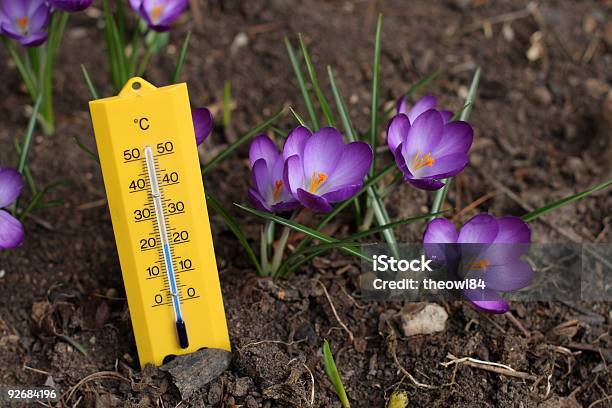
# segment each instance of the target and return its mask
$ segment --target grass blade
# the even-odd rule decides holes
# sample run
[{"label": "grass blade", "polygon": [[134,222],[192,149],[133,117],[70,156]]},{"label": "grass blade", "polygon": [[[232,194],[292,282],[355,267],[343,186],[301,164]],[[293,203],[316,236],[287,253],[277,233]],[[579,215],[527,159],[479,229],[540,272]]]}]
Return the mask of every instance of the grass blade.
[{"label": "grass blade", "polygon": [[[27,182],[32,195],[35,195],[37,192],[37,188],[33,177],[28,165],[26,164],[23,175],[25,176]],[[14,140],[14,146],[17,153],[20,157],[22,150],[21,146],[17,140]]]},{"label": "grass blade", "polygon": [[312,126],[311,129],[318,130],[320,126],[316,113],[315,113],[311,98],[305,83],[302,71],[296,57],[295,52],[288,38],[285,36],[285,43],[291,64],[293,68],[298,84],[304,100],[304,102],[310,117]]},{"label": "grass blade", "polygon": [[26,208],[20,213],[18,217],[20,221],[24,221],[29,214],[43,205],[44,204],[40,204],[43,197],[50,191],[58,187],[63,185],[67,185],[69,183],[63,182],[58,182],[50,185],[39,191],[35,194],[30,202]]},{"label": "grass blade", "polygon": [[212,159],[209,162],[202,166],[202,173],[206,172],[216,164],[225,158],[242,145],[259,133],[265,130],[277,120],[279,116],[283,113],[283,108],[276,113],[264,122],[253,128],[243,136],[219,153]]},{"label": "grass blade", "polygon": [[527,222],[531,221],[562,206],[572,203],[588,196],[596,192],[606,189],[612,185],[612,179],[602,183],[594,186],[586,190],[570,196],[561,199],[530,212],[522,216],[522,219]]},{"label": "grass blade", "polygon": [[249,244],[245,236],[239,226],[234,217],[226,211],[215,197],[207,191],[206,193],[206,198],[207,200],[219,215],[221,215],[227,225],[242,245],[251,261],[256,269],[259,275],[263,274],[262,268],[253,250]]},{"label": "grass blade", "polygon": [[32,77],[30,72],[27,68],[15,47],[8,38],[2,36],[1,39],[12,58],[19,73],[32,99],[35,100],[37,96],[37,89],[35,81]]},{"label": "grass blade", "polygon": [[[373,150],[376,151],[377,142],[378,120],[378,96],[379,90],[380,68],[381,40],[382,14],[379,14],[377,21],[375,39],[374,60],[373,64],[372,81],[371,117],[370,132],[370,144]],[[373,175],[376,168],[376,155],[374,155],[370,174]]]},{"label": "grass blade", "polygon": [[[460,116],[460,120],[465,121],[469,118],[474,102],[481,74],[481,68],[478,66],[474,73],[468,94],[465,100],[464,107]],[[436,194],[431,209],[431,213],[438,213],[442,207],[446,197],[450,184],[451,178],[448,178],[444,180],[443,179],[444,185]],[[430,219],[434,219],[433,215]]]},{"label": "grass blade", "polygon": [[[375,227],[368,230],[353,234],[343,239],[336,242],[321,244],[319,244],[303,249],[300,254],[295,254],[296,256],[314,251],[334,249],[343,246],[355,245],[356,246],[361,244],[357,240],[382,232],[387,229],[391,229],[416,222],[421,220],[425,220],[431,215],[428,213],[419,216],[408,218],[381,226]],[[442,212],[438,214],[444,213]]]},{"label": "grass blade", "polygon": [[98,156],[86,146],[75,136],[74,139],[75,144],[85,153],[93,160],[99,164],[100,164],[100,161]]},{"label": "grass blade", "polygon": [[308,127],[306,123],[302,117],[292,108],[294,107],[289,107],[289,109],[291,113],[301,126]]},{"label": "grass blade", "polygon": [[302,52],[311,81],[312,86],[319,101],[320,106],[326,119],[329,126],[335,127],[335,122],[328,103],[323,93],[320,88],[316,72],[311,60],[309,53],[303,39],[303,35],[299,34],[298,37],[300,45]]},{"label": "grass blade", "polygon": [[332,69],[328,64],[327,68],[328,76],[332,90],[336,106],[340,115],[343,126],[348,139],[352,142],[357,140],[357,135],[352,124],[350,117],[342,96],[336,84],[335,78]]},{"label": "grass blade", "polygon": [[175,70],[172,77],[172,83],[175,84],[179,81],[183,67],[186,55],[189,45],[191,37],[191,31],[188,31],[182,45],[177,62]]},{"label": "grass blade", "polygon": [[85,81],[93,99],[95,100],[99,99],[99,94],[84,64],[81,64],[81,70]]},{"label": "grass blade", "polygon": [[[367,190],[368,195],[370,198],[370,204],[373,209],[375,217],[379,226],[382,226],[390,223],[390,218],[382,201],[375,187],[370,185]],[[388,229],[384,229],[382,233],[385,240],[390,246],[394,256],[399,257],[396,238],[392,230]]]},{"label": "grass blade", "polygon": [[231,83],[228,79],[224,82],[223,101],[223,128],[227,131],[229,128],[231,121]]},{"label": "grass blade", "polygon": [[330,348],[328,341],[324,340],[323,348],[324,364],[324,369],[326,374],[328,378],[332,384],[344,408],[350,408],[350,404],[339,374],[332,354]]},{"label": "grass blade", "polygon": [[24,137],[24,141],[21,145],[21,152],[18,163],[17,170],[22,174],[26,165],[27,158],[31,145],[31,143],[39,111],[41,107],[43,96],[42,92],[38,97],[34,105],[32,113],[28,123]]},{"label": "grass blade", "polygon": [[[234,204],[238,207],[250,213],[266,219],[274,221],[280,224],[302,233],[314,239],[327,243],[340,241],[334,238],[296,222],[269,213],[256,210],[239,204]],[[343,250],[353,255],[367,260],[368,258],[360,252],[350,247],[342,247]]]}]

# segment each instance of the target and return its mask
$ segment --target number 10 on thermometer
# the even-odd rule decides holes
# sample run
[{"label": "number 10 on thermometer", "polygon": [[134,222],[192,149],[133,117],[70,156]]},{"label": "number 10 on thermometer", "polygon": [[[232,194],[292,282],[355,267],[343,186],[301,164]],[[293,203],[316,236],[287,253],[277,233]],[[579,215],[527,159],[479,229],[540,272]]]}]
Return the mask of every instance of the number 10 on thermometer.
[{"label": "number 10 on thermometer", "polygon": [[118,96],[89,102],[119,257],[141,366],[149,363],[160,365],[173,356],[190,353],[202,348],[218,348],[230,350],[230,345],[203,188],[186,84],[158,88],[139,78],[132,78]]}]

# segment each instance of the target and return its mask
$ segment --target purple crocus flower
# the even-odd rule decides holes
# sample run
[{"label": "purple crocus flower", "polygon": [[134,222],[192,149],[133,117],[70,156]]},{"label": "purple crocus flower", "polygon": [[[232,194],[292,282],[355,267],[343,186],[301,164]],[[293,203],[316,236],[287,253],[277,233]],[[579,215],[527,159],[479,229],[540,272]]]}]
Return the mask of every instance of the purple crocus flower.
[{"label": "purple crocus flower", "polygon": [[[404,95],[398,99],[396,104],[397,114],[402,113],[408,116],[410,123],[414,123],[415,119],[421,114],[428,110],[433,109],[437,109],[437,101],[436,97],[430,95],[421,98],[412,106],[410,110],[407,110],[407,105],[406,96]],[[444,119],[445,123],[449,121],[453,115],[452,111],[444,110],[439,110]]]},{"label": "purple crocus flower", "polygon": [[81,11],[87,8],[92,4],[93,0],[49,0],[49,4],[54,8],[64,11],[69,12],[74,12]]},{"label": "purple crocus flower", "polygon": [[249,159],[252,172],[253,187],[249,189],[249,198],[253,205],[262,211],[273,212],[285,212],[298,208],[300,204],[290,193],[284,175],[284,171],[286,159],[297,152],[303,150],[303,146],[310,133],[306,128],[298,127],[291,132],[286,140],[281,154],[272,140],[265,135],[258,135],[251,144],[249,154]]},{"label": "purple crocus flower", "polygon": [[388,145],[395,158],[397,164],[404,174],[405,180],[418,188],[429,190],[438,190],[445,184],[439,180],[456,175],[464,169],[468,162],[467,154],[472,143],[473,135],[473,130],[467,122],[459,121],[448,122],[452,116],[452,112],[435,110],[436,100],[432,95],[420,99],[406,114],[405,100],[398,101],[398,114],[392,118],[388,125],[387,134]]},{"label": "purple crocus flower", "polygon": [[196,142],[198,146],[203,143],[205,139],[209,136],[213,128],[213,118],[211,112],[206,108],[195,108],[191,110],[193,123],[196,138]]},{"label": "purple crocus flower", "polygon": [[331,127],[323,128],[313,134],[307,129],[302,126],[293,131],[299,130],[301,137],[300,142],[292,154],[287,156],[287,161],[285,167],[285,180],[292,195],[304,206],[316,212],[331,212],[333,203],[343,201],[351,197],[361,189],[364,178],[371,166],[373,155],[370,145],[363,142],[355,142],[344,144],[342,136],[339,131]]},{"label": "purple crocus flower", "polygon": [[129,0],[131,6],[147,23],[150,28],[156,31],[162,32],[170,30],[170,26],[187,7],[188,5],[188,0]]},{"label": "purple crocus flower", "polygon": [[452,222],[443,218],[438,218],[430,222],[425,231],[423,240],[426,253],[429,258],[443,262],[450,268],[456,269],[466,279],[482,279],[485,288],[465,289],[464,294],[478,310],[494,313],[506,313],[509,309],[508,303],[500,296],[498,292],[512,292],[528,286],[533,276],[533,271],[528,263],[519,258],[528,250],[532,235],[527,224],[518,217],[508,216],[497,218],[487,214],[480,214],[467,221],[458,232]]},{"label": "purple crocus flower", "polygon": [[45,0],[0,0],[0,32],[28,47],[38,46],[46,41],[48,35],[45,30],[49,21],[50,10]]},{"label": "purple crocus flower", "polygon": [[2,209],[8,206],[14,202],[20,194],[23,186],[23,181],[19,172],[12,168],[0,168],[0,250],[14,248],[21,244],[24,238],[24,230],[22,224],[10,214]]}]

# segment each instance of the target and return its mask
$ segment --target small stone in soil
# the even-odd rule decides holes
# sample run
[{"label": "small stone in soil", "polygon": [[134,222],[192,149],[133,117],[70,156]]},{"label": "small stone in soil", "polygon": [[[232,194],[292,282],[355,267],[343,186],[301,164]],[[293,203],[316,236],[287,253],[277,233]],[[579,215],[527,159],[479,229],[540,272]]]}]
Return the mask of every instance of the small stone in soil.
[{"label": "small stone in soil", "polygon": [[232,358],[232,353],[219,349],[205,349],[186,355],[178,356],[170,362],[160,367],[161,370],[168,372],[172,376],[173,382],[179,390],[182,398],[186,400],[192,396],[194,392],[198,390],[215,379],[228,368]]},{"label": "small stone in soil", "polygon": [[444,308],[434,303],[428,303],[423,306],[421,305],[411,305],[402,309],[401,316],[401,324],[402,330],[405,336],[412,336],[420,334],[429,334],[444,331],[446,322],[448,315]]}]

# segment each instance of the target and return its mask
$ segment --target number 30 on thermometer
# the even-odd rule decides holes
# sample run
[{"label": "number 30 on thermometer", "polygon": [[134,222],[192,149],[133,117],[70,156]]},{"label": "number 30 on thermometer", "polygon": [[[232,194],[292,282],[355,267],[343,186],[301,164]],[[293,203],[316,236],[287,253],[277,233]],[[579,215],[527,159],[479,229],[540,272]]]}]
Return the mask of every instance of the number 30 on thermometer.
[{"label": "number 30 on thermometer", "polygon": [[141,366],[150,363],[160,365],[173,356],[192,352],[202,348],[218,348],[230,350],[230,346],[203,187],[186,84],[157,88],[140,78],[132,78],[118,96],[89,102],[119,257]]}]

